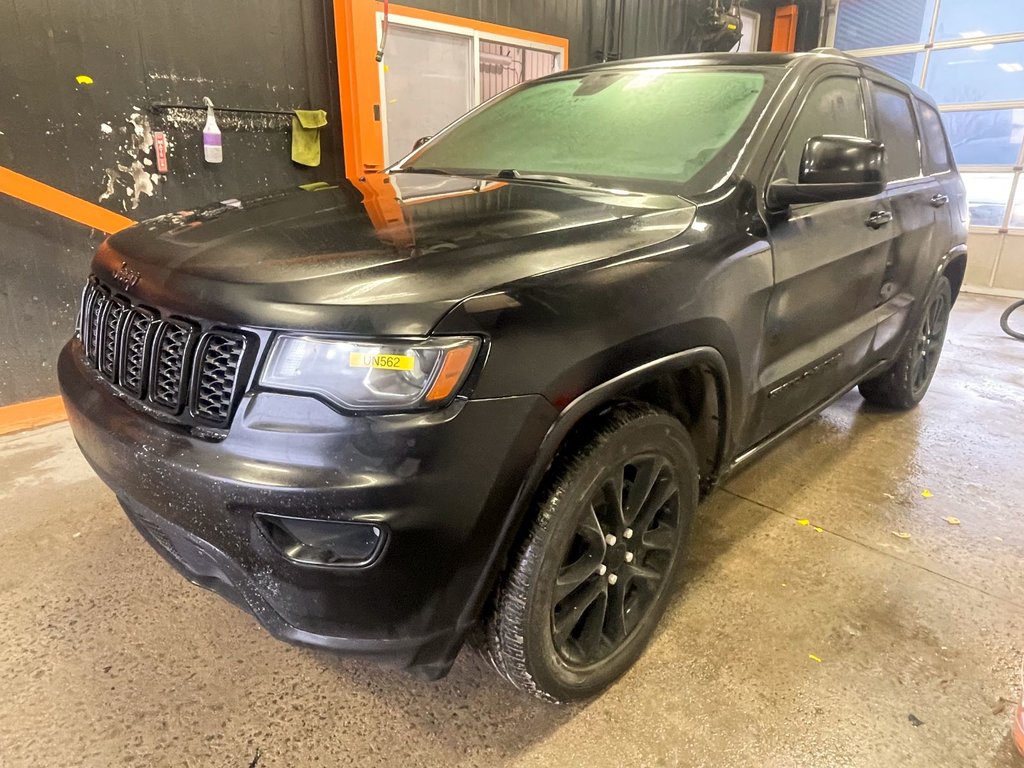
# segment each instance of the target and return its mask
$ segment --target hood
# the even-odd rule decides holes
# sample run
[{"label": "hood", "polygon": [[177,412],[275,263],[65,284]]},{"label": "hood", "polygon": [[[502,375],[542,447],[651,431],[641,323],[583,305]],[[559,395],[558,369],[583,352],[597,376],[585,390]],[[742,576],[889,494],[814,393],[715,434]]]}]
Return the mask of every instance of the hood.
[{"label": "hood", "polygon": [[482,182],[472,179],[404,174],[375,177],[359,188],[347,182],[333,186],[324,185],[222,203],[154,218],[112,236],[98,252],[93,270],[107,285],[117,285],[113,274],[125,266],[139,278],[130,290],[134,302],[225,324],[373,335],[424,335],[454,306],[466,298],[520,279],[610,257],[665,241],[685,231],[694,218],[694,205],[678,197],[523,182]]}]

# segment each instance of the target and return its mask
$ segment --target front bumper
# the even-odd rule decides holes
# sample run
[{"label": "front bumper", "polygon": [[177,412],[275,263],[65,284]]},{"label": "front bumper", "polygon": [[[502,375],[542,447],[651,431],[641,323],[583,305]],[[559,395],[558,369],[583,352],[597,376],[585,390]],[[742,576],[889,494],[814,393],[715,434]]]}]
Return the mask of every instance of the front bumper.
[{"label": "front bumper", "polygon": [[[134,410],[84,363],[78,341],[72,341],[60,352],[58,375],[72,430],[87,460],[113,491],[142,535],[192,582],[214,590],[249,611],[276,637],[295,643],[381,657],[434,678],[449,669],[508,543],[504,534],[517,492],[556,413],[540,395],[460,402],[433,414],[343,416],[312,398],[262,392],[245,395],[226,437],[218,443],[196,438],[180,427],[160,423]],[[364,522],[382,526],[388,535],[384,550],[372,564],[360,568],[300,564],[281,555],[254,521],[257,512],[313,519]]]}]

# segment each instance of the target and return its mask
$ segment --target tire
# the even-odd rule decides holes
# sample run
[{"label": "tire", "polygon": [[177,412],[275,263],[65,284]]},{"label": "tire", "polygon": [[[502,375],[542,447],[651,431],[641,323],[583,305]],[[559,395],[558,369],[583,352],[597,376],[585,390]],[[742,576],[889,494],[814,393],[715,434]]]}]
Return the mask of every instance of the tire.
[{"label": "tire", "polygon": [[923,314],[914,332],[908,336],[893,365],[882,373],[859,384],[859,392],[870,403],[892,409],[907,410],[916,406],[926,393],[936,370],[947,330],[949,313],[952,307],[951,288],[947,277],[941,276],[927,300]]},{"label": "tire", "polygon": [[551,469],[535,501],[534,519],[497,592],[484,628],[484,652],[498,672],[518,688],[544,700],[559,703],[588,698],[602,691],[630,668],[650,641],[672,591],[698,497],[698,466],[687,430],[670,414],[643,404],[620,405],[601,416],[589,430],[576,436]]}]

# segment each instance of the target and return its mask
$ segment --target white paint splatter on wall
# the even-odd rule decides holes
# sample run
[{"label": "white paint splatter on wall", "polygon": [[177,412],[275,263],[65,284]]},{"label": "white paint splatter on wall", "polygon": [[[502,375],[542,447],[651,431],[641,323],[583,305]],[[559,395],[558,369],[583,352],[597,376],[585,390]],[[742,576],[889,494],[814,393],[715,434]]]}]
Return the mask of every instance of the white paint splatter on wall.
[{"label": "white paint splatter on wall", "polygon": [[[127,125],[116,132],[123,139],[118,151],[123,155],[124,161],[103,169],[104,179],[104,190],[97,200],[103,202],[114,197],[117,192],[121,193],[121,208],[125,211],[137,209],[142,195],[152,197],[163,177],[158,174],[152,174],[147,167],[152,165],[153,134],[148,117],[139,111],[134,111],[124,120]],[[109,123],[102,123],[100,129],[102,133],[113,135],[115,131]]]}]

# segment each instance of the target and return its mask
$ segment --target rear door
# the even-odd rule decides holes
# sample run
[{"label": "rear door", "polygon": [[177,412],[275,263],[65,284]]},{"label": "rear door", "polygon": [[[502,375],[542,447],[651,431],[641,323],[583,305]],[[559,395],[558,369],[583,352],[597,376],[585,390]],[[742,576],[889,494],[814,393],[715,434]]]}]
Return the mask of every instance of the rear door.
[{"label": "rear door", "polygon": [[[775,282],[766,317],[762,363],[759,380],[761,406],[750,436],[752,442],[762,439],[806,413],[851,382],[869,353],[877,322],[878,293],[891,244],[892,228],[887,222],[889,204],[883,195],[871,198],[791,206],[786,213],[769,216],[769,239],[772,245]],[[808,139],[821,135],[869,136],[862,85],[857,68],[843,66],[819,68],[798,99],[798,110],[785,129],[775,168],[766,181],[784,178],[797,181],[803,149]]]},{"label": "rear door", "polygon": [[915,289],[920,289],[919,270],[933,264],[948,247],[942,238],[949,233],[948,197],[937,179],[923,172],[922,143],[912,97],[900,84],[873,72],[869,77],[869,112],[873,125],[874,137],[885,145],[887,186],[883,204],[892,214],[891,228],[893,241],[876,293],[878,328],[872,354],[875,359],[894,355],[898,347],[915,299]]}]

